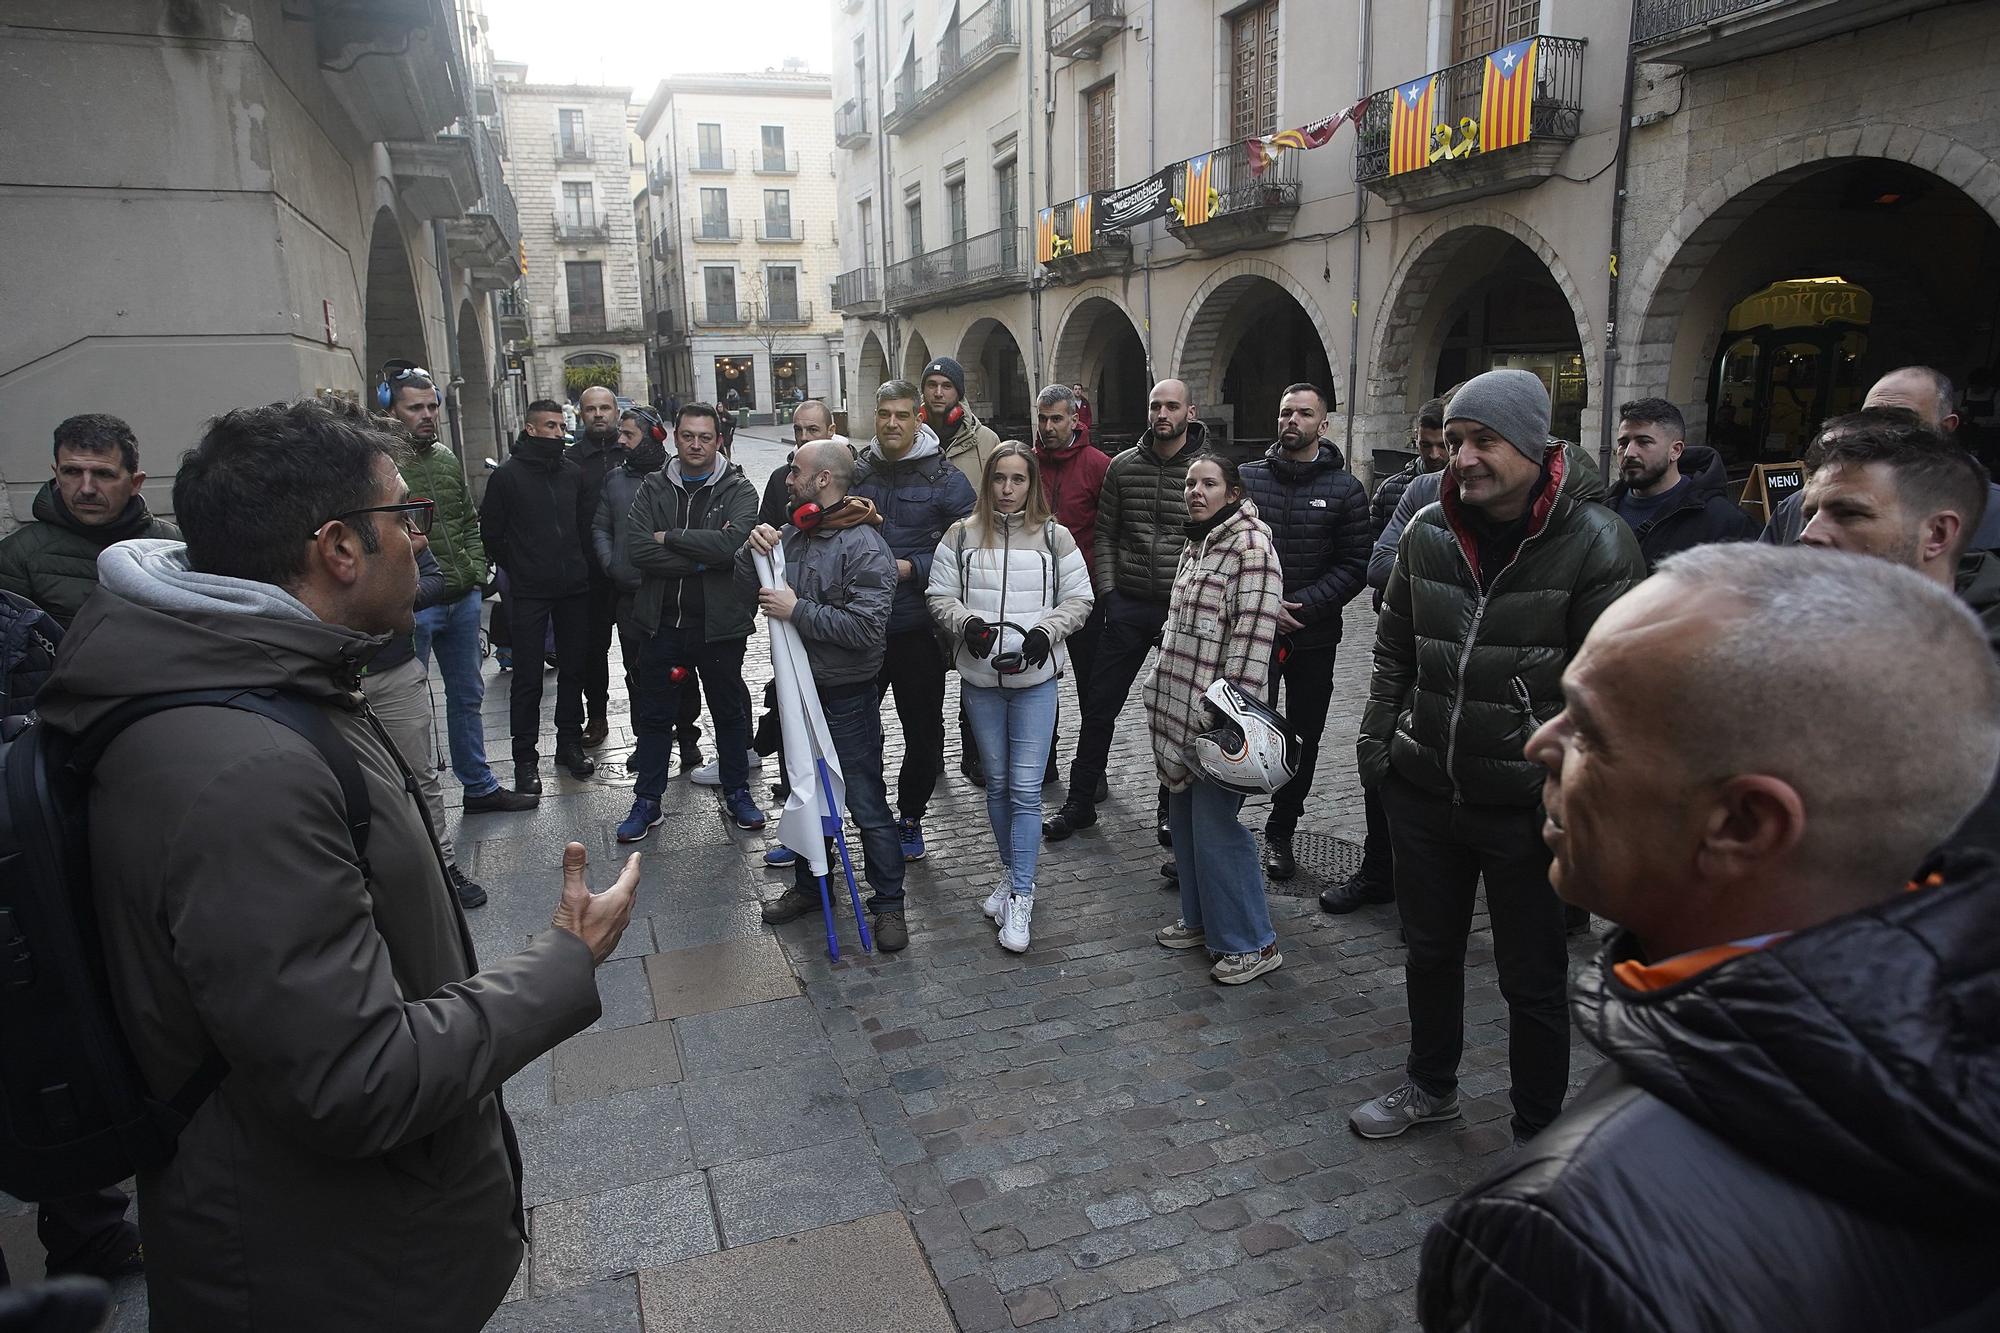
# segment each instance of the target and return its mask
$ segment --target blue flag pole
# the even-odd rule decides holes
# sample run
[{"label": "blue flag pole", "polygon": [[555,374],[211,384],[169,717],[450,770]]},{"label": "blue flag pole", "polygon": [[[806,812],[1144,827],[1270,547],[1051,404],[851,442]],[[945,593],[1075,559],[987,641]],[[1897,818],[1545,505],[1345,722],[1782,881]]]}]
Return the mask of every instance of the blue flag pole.
[{"label": "blue flag pole", "polygon": [[840,957],[834,915],[831,905],[828,876],[820,875],[816,877],[822,903],[822,916],[827,938],[827,945],[830,959],[837,961]]},{"label": "blue flag pole", "polygon": [[[833,799],[829,774],[823,756],[816,761],[823,797],[828,813],[823,817],[837,849],[845,876],[862,946],[866,952],[874,952],[872,936],[858,891],[858,887],[844,835],[839,805]],[[829,928],[831,932],[831,909],[829,904],[827,909]],[[825,898],[826,891],[823,883],[822,892]]]}]

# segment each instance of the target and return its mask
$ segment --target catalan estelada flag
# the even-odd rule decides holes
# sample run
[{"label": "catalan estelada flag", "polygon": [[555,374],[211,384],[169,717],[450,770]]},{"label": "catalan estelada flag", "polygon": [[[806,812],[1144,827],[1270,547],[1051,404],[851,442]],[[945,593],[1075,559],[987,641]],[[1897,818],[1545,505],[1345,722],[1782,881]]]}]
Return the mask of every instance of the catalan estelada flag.
[{"label": "catalan estelada flag", "polygon": [[1182,225],[1188,227],[1201,225],[1209,220],[1217,202],[1212,184],[1214,161],[1213,153],[1206,153],[1186,161],[1182,196],[1178,202]]},{"label": "catalan estelada flag", "polygon": [[1054,258],[1055,250],[1054,208],[1042,208],[1037,211],[1036,232],[1036,258],[1038,263],[1046,264]]},{"label": "catalan estelada flag", "polygon": [[1091,253],[1094,233],[1094,195],[1086,194],[1073,201],[1071,216],[1071,230],[1072,252],[1075,256]]},{"label": "catalan estelada flag", "polygon": [[1422,168],[1428,165],[1431,140],[1436,79],[1435,75],[1427,75],[1395,88],[1391,118],[1389,172],[1395,174]]},{"label": "catalan estelada flag", "polygon": [[1480,125],[1480,150],[1487,152],[1524,142],[1530,138],[1532,106],[1534,97],[1537,38],[1528,38],[1497,50],[1486,57],[1481,98]]}]

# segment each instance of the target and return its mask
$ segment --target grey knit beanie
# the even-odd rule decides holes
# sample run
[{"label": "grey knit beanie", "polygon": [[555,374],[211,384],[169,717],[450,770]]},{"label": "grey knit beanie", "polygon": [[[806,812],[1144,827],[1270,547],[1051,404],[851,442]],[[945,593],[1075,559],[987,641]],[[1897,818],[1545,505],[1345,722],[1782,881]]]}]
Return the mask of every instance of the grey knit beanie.
[{"label": "grey knit beanie", "polygon": [[1542,380],[1530,371],[1515,369],[1496,369],[1478,375],[1466,382],[1452,398],[1444,413],[1447,424],[1453,420],[1474,420],[1494,430],[1527,459],[1539,465],[1544,459],[1550,426],[1551,404]]}]

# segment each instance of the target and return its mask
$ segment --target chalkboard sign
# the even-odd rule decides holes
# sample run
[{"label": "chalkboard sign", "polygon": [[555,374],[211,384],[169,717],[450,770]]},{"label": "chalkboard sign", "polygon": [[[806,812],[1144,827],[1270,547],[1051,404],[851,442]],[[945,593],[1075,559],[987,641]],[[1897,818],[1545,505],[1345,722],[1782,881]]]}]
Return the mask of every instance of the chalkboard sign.
[{"label": "chalkboard sign", "polygon": [[1778,464],[1759,464],[1753,467],[1744,490],[1743,503],[1746,508],[1755,506],[1767,523],[1778,505],[1803,491],[1807,473],[1802,462]]}]

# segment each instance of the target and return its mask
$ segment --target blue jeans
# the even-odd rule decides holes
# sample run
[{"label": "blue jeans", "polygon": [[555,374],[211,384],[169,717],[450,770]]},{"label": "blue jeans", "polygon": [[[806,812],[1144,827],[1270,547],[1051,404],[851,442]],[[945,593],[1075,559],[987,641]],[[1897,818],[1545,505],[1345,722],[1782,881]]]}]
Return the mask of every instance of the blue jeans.
[{"label": "blue jeans", "polygon": [[725,792],[747,788],[749,731],[746,694],[741,680],[746,638],[707,641],[699,630],[662,626],[645,641],[637,668],[633,673],[637,777],[635,795],[658,801],[669,780],[679,719],[682,687],[671,679],[676,666],[695,671],[708,698],[716,730],[720,782]]},{"label": "blue jeans", "polygon": [[1197,776],[1188,790],[1168,794],[1168,816],[1181,893],[1181,918],[1189,927],[1205,930],[1210,953],[1255,953],[1275,941],[1255,838],[1238,818],[1244,797]]},{"label": "blue jeans", "polygon": [[[874,681],[820,688],[821,703],[843,775],[847,811],[860,831],[865,860],[865,879],[873,891],[866,905],[871,912],[903,913],[905,864],[899,834],[888,801],[883,768],[883,735],[881,725],[881,700]],[[817,895],[817,883],[804,857],[795,862],[795,885],[802,891]],[[818,782],[817,773],[791,775],[795,782]],[[837,875],[837,858],[831,865]]]},{"label": "blue jeans", "polygon": [[985,795],[989,821],[1014,894],[1032,895],[1041,839],[1041,784],[1052,742],[1057,708],[1058,678],[1054,677],[1029,688],[984,687],[961,682],[961,696],[972,725],[987,776]]},{"label": "blue jeans", "polygon": [[445,688],[448,742],[453,771],[468,796],[488,795],[500,786],[486,759],[482,715],[484,689],[479,651],[482,597],[476,588],[455,599],[417,612],[415,619],[414,648],[428,670],[433,644],[437,650],[438,669]]}]

